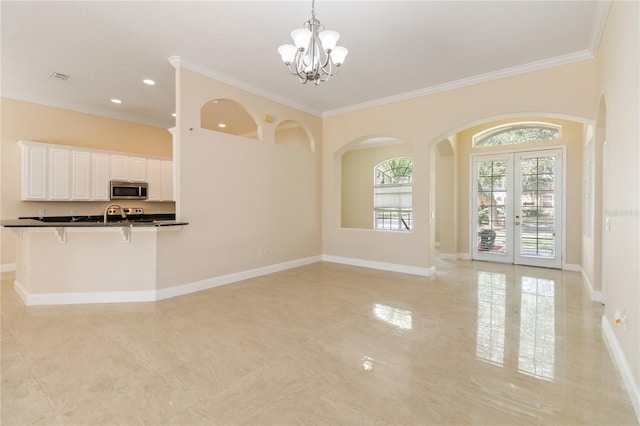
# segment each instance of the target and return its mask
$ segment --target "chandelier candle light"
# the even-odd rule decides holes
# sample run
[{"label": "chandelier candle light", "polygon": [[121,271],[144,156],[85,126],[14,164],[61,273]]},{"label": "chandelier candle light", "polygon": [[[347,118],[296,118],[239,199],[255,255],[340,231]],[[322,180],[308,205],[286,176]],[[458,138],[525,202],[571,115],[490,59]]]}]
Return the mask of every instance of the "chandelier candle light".
[{"label": "chandelier candle light", "polygon": [[348,53],[347,49],[336,44],[340,36],[336,31],[325,30],[315,15],[315,0],[312,0],[312,17],[304,23],[304,28],[299,28],[292,31],[291,36],[295,45],[287,44],[281,45],[278,49],[283,61],[292,75],[297,75],[300,83],[305,84],[310,80],[316,85],[328,81],[330,77],[336,74]]}]

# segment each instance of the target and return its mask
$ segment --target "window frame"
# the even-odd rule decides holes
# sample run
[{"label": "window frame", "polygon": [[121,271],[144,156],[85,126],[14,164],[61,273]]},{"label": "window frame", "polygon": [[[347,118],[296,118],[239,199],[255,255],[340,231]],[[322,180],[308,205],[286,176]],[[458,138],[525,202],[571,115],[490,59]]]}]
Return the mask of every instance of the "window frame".
[{"label": "window frame", "polygon": [[[473,148],[484,148],[500,146],[505,146],[518,145],[537,142],[542,142],[552,140],[557,140],[562,138],[562,126],[554,123],[539,121],[522,121],[520,122],[513,122],[492,127],[479,132],[472,136],[472,144]],[[510,144],[487,145],[483,144],[490,139],[501,134],[524,129],[541,129],[558,132],[558,138],[519,142]]]},{"label": "window frame", "polygon": [[[373,230],[411,232],[412,230],[412,195],[413,173],[413,160],[408,157],[394,157],[385,160],[375,165],[373,169]],[[407,194],[406,188],[410,188],[409,195],[411,202],[411,207],[402,206],[380,207],[376,207],[377,203],[377,197],[382,194],[377,191],[382,188],[389,189],[394,188],[398,188],[397,194]],[[378,183],[378,175],[383,165],[390,163],[395,160],[409,160],[409,166],[405,165],[386,170],[393,170],[404,169],[404,174],[394,174],[394,176],[409,179],[399,179],[403,181],[399,183]],[[389,194],[394,194],[394,192],[386,192]]]}]

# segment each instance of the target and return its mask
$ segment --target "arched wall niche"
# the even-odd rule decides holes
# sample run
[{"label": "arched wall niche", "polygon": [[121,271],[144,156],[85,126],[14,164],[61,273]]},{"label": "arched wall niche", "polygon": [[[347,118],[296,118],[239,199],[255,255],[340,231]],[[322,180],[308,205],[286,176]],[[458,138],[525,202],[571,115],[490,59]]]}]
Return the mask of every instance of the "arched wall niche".
[{"label": "arched wall niche", "polygon": [[413,158],[413,148],[411,144],[395,137],[382,135],[373,135],[359,138],[347,144],[334,155],[335,169],[339,174],[337,181],[341,182],[336,188],[341,207],[340,224],[341,228],[351,228],[373,230],[374,204],[374,170],[375,166],[386,160],[400,157]]},{"label": "arched wall niche", "polygon": [[204,129],[260,140],[260,126],[251,111],[239,102],[229,99],[213,99],[204,104],[201,109],[200,114],[201,122],[200,127]]},{"label": "arched wall niche", "polygon": [[296,121],[292,120],[284,120],[278,124],[275,129],[274,141],[278,145],[288,146],[303,149],[307,151],[314,152],[315,150],[315,143],[309,131]]}]

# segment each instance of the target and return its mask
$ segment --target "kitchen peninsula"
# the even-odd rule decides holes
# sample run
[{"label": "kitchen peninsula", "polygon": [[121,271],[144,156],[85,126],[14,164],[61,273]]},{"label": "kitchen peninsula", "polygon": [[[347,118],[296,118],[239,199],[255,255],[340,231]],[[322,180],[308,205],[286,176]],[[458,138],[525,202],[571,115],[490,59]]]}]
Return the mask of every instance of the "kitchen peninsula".
[{"label": "kitchen peninsula", "polygon": [[11,220],[3,220],[0,225],[12,229],[18,235],[17,248],[15,289],[27,305],[153,301],[158,299],[156,286],[157,254],[158,241],[164,233],[182,230],[188,223],[175,220],[174,214],[121,216],[107,218],[102,216],[25,218]]}]

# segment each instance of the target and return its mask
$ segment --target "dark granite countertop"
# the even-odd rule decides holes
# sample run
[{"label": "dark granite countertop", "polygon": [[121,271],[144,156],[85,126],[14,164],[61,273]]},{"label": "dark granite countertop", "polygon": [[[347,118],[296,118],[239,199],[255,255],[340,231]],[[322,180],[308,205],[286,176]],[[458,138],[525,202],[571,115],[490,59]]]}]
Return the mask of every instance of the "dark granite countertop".
[{"label": "dark granite countertop", "polygon": [[175,220],[175,214],[145,214],[141,215],[130,215],[123,219],[121,216],[109,216],[105,225],[103,215],[85,216],[51,216],[39,218],[40,217],[21,217],[17,219],[7,220],[0,221],[0,226],[18,228],[20,227],[31,228],[60,227],[74,227],[72,228],[87,227],[101,228],[108,227],[159,227],[188,225],[188,222],[178,221]]}]

